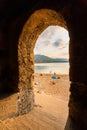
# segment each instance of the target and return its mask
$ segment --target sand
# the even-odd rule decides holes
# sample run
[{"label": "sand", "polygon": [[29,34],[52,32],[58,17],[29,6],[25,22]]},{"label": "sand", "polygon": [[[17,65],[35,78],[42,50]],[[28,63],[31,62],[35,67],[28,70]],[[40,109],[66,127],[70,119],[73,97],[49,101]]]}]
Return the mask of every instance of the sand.
[{"label": "sand", "polygon": [[[68,115],[68,109],[69,91],[69,85],[70,87],[69,76],[67,75],[61,75],[57,74],[55,75],[59,78],[55,79],[52,79],[53,74],[34,74],[34,78],[33,89],[35,96],[35,105],[33,110],[27,114],[22,116],[16,117],[12,117],[6,116],[7,118],[3,119],[5,120],[0,121],[0,130],[65,130],[65,126],[67,121]],[[9,97],[7,97],[7,99],[0,101],[0,104],[2,101],[4,105],[7,101],[9,108],[11,105],[11,110],[6,109],[9,114],[13,110],[14,113],[15,104],[13,108],[11,103],[15,101],[13,100],[16,100],[17,94],[14,95],[12,95]],[[4,114],[0,114],[2,115],[4,115],[6,114],[3,112]],[[8,99],[10,98],[10,100]]]},{"label": "sand", "polygon": [[[69,76],[67,75],[62,75],[56,74],[54,75],[58,78],[56,79],[52,79],[52,76],[55,74],[35,74],[34,77],[34,91],[38,93],[44,93],[48,95],[57,96],[55,97],[59,98],[63,100],[66,100],[66,102],[69,98],[69,85],[70,87]],[[37,83],[38,81],[38,85],[35,85],[35,83]]]}]

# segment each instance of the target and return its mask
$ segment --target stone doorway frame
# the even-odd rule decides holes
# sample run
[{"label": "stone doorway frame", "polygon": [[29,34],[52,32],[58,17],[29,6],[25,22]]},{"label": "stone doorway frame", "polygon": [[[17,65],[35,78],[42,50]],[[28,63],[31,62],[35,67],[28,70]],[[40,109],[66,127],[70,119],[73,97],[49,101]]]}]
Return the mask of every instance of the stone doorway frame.
[{"label": "stone doorway frame", "polygon": [[[33,106],[34,97],[32,93],[33,83],[34,65],[34,54],[33,50],[34,50],[35,43],[38,37],[41,33],[42,32],[49,26],[56,25],[63,27],[66,29],[67,29],[66,23],[62,15],[53,10],[47,9],[42,9],[34,12],[27,21],[24,26],[22,30],[21,34],[19,38],[18,45],[18,54],[19,72],[19,85],[18,85],[20,89],[20,93],[19,97],[20,101],[19,110],[18,110],[20,114],[25,113],[27,113],[27,111],[31,110],[31,109]],[[21,112],[24,110],[26,112]],[[22,107],[22,108],[20,107],[21,105]],[[26,93],[26,97],[25,95]],[[29,98],[29,102],[28,100]],[[25,107],[26,106],[28,107]]]},{"label": "stone doorway frame", "polygon": [[[65,22],[63,15],[59,12],[54,11],[56,10],[48,9],[41,9],[37,10],[32,13],[31,13],[30,17],[29,17],[24,21],[23,25],[20,30],[21,30],[19,34],[17,34],[18,29],[16,29],[15,33],[11,35],[18,35],[17,38],[18,36],[16,43],[18,40],[17,48],[18,46],[18,69],[19,73],[18,86],[19,91],[18,102],[18,111],[19,115],[20,115],[24,114],[28,112],[33,108],[34,104],[33,84],[34,64],[34,54],[33,50],[34,50],[35,43],[39,35],[49,26],[58,26],[56,25],[63,27],[68,30],[67,27],[66,20]],[[16,21],[11,28],[13,27],[13,30],[15,30],[14,26],[15,27],[17,28],[17,24],[19,27],[21,21],[20,20]],[[12,57],[10,61],[12,63],[13,61],[15,65],[15,63]],[[14,53],[12,51],[10,52]],[[12,32],[11,30],[10,32]],[[10,48],[12,49],[12,47]],[[15,41],[15,38],[14,39]],[[12,40],[13,42],[13,39]]]}]

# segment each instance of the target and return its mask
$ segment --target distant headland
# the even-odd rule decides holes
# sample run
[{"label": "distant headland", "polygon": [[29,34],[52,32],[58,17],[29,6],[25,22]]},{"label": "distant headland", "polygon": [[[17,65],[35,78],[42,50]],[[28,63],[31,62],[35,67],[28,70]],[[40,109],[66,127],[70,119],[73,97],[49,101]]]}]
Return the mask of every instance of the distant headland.
[{"label": "distant headland", "polygon": [[52,58],[44,55],[36,54],[34,57],[34,62],[37,63],[51,63],[64,62],[69,62],[69,59],[67,58]]}]

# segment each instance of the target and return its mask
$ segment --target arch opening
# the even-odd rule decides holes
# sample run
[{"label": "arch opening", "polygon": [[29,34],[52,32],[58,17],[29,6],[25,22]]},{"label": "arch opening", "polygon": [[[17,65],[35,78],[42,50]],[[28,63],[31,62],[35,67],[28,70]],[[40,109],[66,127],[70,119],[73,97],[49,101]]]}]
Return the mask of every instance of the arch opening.
[{"label": "arch opening", "polygon": [[[65,21],[62,15],[53,10],[47,9],[40,9],[42,10],[37,10],[28,18],[26,22],[25,21],[21,21],[24,22],[20,24],[20,20],[19,19],[13,23],[12,24],[10,27],[8,36],[9,38],[9,54],[8,65],[9,67],[8,72],[10,73],[9,77],[10,76],[9,80],[10,82],[8,90],[9,91],[10,89],[14,92],[20,91],[15,95],[17,96],[17,100],[15,103],[15,111],[17,111],[17,114],[20,115],[28,113],[34,106],[34,95],[33,90],[34,72],[34,53],[33,53],[36,41],[38,37],[47,27],[52,26],[60,26],[66,29],[67,29],[67,26]],[[55,44],[56,46],[56,43]]]},{"label": "arch opening", "polygon": [[[34,72],[37,73],[54,73],[54,72],[58,74],[69,74],[69,35],[67,30],[62,27],[58,26],[49,26],[39,35],[34,48]],[[54,63],[55,68],[50,68],[50,65],[48,69],[49,70],[45,70],[44,66],[45,67],[43,63]],[[57,67],[56,65],[57,65],[56,63],[66,63],[64,68],[61,68],[59,67],[63,65],[59,64],[61,65]]]},{"label": "arch opening", "polygon": [[[69,88],[70,84],[69,79],[69,35],[67,30],[62,27],[58,26],[52,26],[54,25],[50,26],[49,26],[39,35],[34,48],[34,91],[37,98],[37,93],[41,94],[44,93],[49,95],[56,96],[65,101],[66,99],[68,102],[69,98]],[[36,103],[37,101],[39,99],[36,99]],[[66,84],[65,82],[66,80]]]},{"label": "arch opening", "polygon": [[[66,30],[67,28],[66,23],[64,19],[61,14],[54,11],[55,10],[45,9],[43,9],[35,11],[27,21],[24,26],[22,30],[21,34],[19,38],[18,50],[18,54],[19,70],[19,84],[20,92],[19,97],[20,101],[18,110],[20,114],[22,114],[22,110],[24,114],[28,111],[32,109],[34,102],[34,98],[32,88],[33,90],[33,84],[34,78],[33,80],[34,70],[34,55],[33,51],[35,46],[35,43],[38,37],[47,27],[52,26],[60,26],[65,28]],[[22,103],[22,107],[26,109],[25,110],[25,112],[20,108],[20,106]],[[24,98],[25,101],[25,102],[23,102],[22,102],[21,98]],[[25,103],[26,102],[27,106],[30,106],[26,108],[25,107]],[[29,102],[27,102],[28,97],[29,98]],[[26,94],[27,92],[27,96]],[[24,71],[21,71],[22,70]]]}]

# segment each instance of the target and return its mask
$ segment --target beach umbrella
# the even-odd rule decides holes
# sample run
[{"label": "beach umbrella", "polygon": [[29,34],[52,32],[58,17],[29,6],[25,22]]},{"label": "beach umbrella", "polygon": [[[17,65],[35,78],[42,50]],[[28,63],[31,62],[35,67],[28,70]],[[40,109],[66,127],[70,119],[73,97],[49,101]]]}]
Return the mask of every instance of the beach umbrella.
[{"label": "beach umbrella", "polygon": [[58,77],[54,75],[50,77],[53,79],[58,79]]}]

